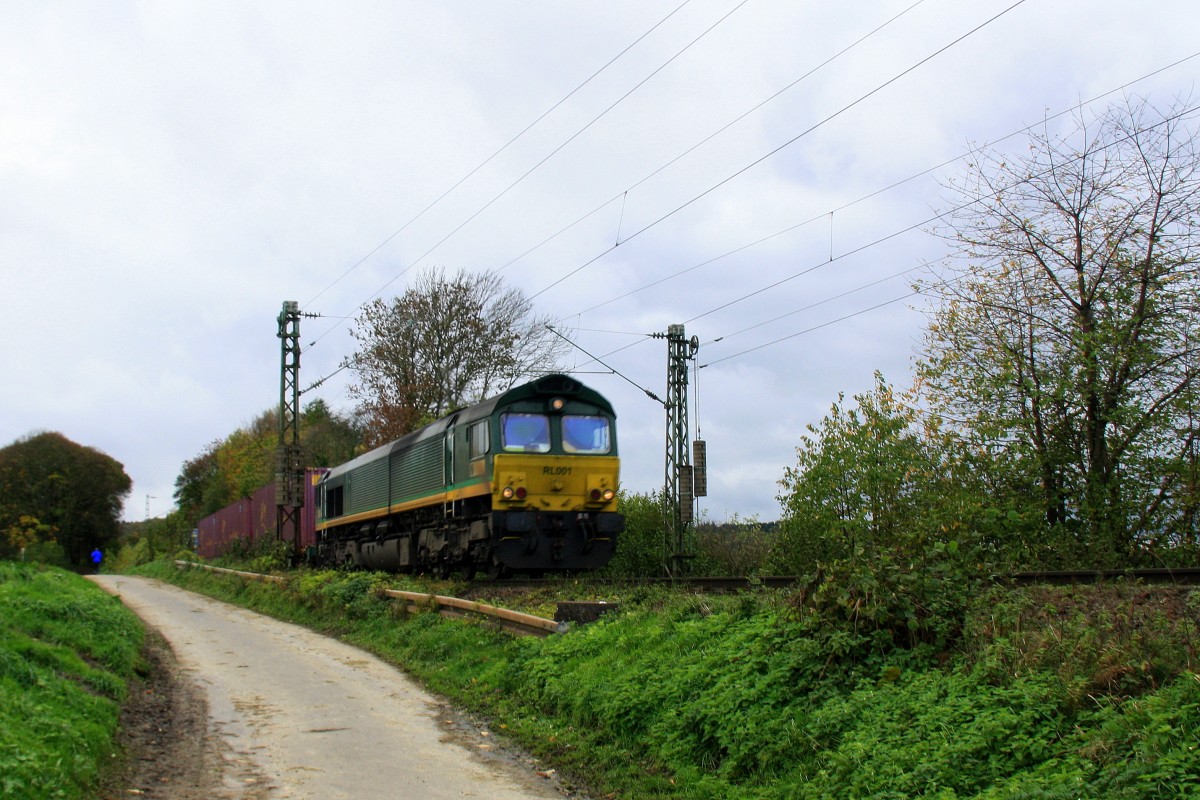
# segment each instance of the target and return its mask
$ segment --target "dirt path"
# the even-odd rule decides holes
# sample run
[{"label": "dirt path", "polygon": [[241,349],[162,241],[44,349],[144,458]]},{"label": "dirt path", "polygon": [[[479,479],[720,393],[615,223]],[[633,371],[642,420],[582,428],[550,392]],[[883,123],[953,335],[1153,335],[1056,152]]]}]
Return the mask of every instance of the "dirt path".
[{"label": "dirt path", "polygon": [[492,798],[496,799],[577,797],[532,759],[503,746],[483,725],[423,691],[411,679],[367,653],[300,628],[158,582],[137,577],[101,575],[95,579],[141,616],[154,631],[148,644],[149,674],[126,710],[122,731],[132,758],[127,773],[114,779],[126,785],[106,787],[104,797],[141,797],[159,800],[258,800],[262,798],[415,798]]}]

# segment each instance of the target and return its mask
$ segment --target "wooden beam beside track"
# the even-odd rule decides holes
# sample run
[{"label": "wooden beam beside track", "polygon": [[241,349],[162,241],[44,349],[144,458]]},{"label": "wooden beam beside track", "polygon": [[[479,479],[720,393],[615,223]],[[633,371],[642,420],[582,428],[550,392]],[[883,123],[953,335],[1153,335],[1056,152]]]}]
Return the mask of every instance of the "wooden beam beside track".
[{"label": "wooden beam beside track", "polygon": [[[435,607],[443,614],[456,616],[479,615],[492,619],[507,630],[524,635],[546,636],[550,634],[565,632],[569,627],[567,623],[557,621],[459,598],[398,590],[386,589],[382,592],[389,597],[404,601],[414,608]],[[178,568],[198,568],[221,574],[228,574],[248,580],[282,583],[285,579],[281,577],[216,567],[178,559],[175,563]]]}]

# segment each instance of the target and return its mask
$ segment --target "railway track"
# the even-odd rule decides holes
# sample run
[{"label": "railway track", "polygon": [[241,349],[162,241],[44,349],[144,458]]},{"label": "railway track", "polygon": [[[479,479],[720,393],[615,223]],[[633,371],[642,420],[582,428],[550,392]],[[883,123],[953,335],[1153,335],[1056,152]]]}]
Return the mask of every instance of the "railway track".
[{"label": "railway track", "polygon": [[[584,622],[596,619],[601,614],[616,608],[600,602],[560,603],[558,619],[547,619],[472,600],[471,595],[493,595],[498,590],[536,591],[573,583],[572,579],[538,578],[539,579],[474,582],[458,597],[386,589],[386,595],[413,608],[435,608],[444,616],[480,616],[513,633],[543,637],[568,630],[569,625],[565,620]],[[1026,585],[1042,584],[1065,585],[1121,580],[1158,585],[1194,586],[1200,584],[1200,567],[1120,570],[1034,571],[992,576],[995,581]],[[797,576],[679,577],[608,580],[589,577],[587,583],[596,587],[667,586],[705,592],[724,593],[771,589],[786,589],[803,581]],[[175,561],[179,569],[197,568],[256,581],[281,582],[281,577],[208,566],[187,561]]]},{"label": "railway track", "polygon": [[1053,584],[1097,583],[1102,581],[1125,580],[1151,584],[1200,585],[1200,567],[1185,567],[1181,568],[1150,568],[1126,570],[1031,571],[1014,573],[998,577],[998,580],[1007,580],[1015,583],[1026,584],[1046,583]]},{"label": "railway track", "polygon": [[[994,581],[1021,584],[1084,584],[1120,580],[1133,581],[1149,584],[1200,585],[1200,567],[1150,568],[1119,570],[1089,570],[1025,571],[990,576]],[[584,579],[589,584],[599,586],[670,586],[690,588],[700,591],[732,592],[762,589],[785,589],[804,582],[804,578],[795,576],[703,577],[679,576],[673,577],[626,579],[604,579],[590,576]],[[477,584],[481,592],[486,592],[489,587],[533,590],[558,586],[571,582],[569,578],[545,578],[527,579],[516,578]]]}]

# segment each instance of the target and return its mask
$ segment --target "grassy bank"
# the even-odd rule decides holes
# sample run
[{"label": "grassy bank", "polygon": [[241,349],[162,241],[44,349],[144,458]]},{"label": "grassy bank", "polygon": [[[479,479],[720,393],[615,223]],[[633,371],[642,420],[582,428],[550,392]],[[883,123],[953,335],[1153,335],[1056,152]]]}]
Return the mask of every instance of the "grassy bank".
[{"label": "grassy bank", "polygon": [[114,759],[112,745],[121,705],[134,672],[144,633],[136,617],[96,585],[73,573],[42,566],[0,562],[0,797],[66,800],[88,797],[103,769]]},{"label": "grassy bank", "polygon": [[299,573],[282,588],[156,566],[159,576],[338,635],[393,660],[434,690],[492,718],[494,726],[589,785],[597,796],[637,798],[1144,798],[1200,796],[1200,679],[1195,670],[1200,593],[1118,586],[1071,589],[996,589],[974,599],[954,643],[897,648],[883,632],[831,625],[784,593],[708,598],[635,588],[619,599],[622,613],[560,637],[518,640],[476,624],[402,613],[374,592],[387,578],[361,573]]}]

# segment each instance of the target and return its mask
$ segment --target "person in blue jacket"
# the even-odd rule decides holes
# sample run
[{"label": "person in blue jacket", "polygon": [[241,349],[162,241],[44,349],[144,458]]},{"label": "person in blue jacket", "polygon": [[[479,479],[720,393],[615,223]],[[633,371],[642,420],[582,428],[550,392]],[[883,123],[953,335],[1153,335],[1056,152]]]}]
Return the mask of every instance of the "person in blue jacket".
[{"label": "person in blue jacket", "polygon": [[91,559],[93,563],[95,573],[99,574],[101,564],[103,557],[102,551],[98,548],[95,548],[91,554]]}]

